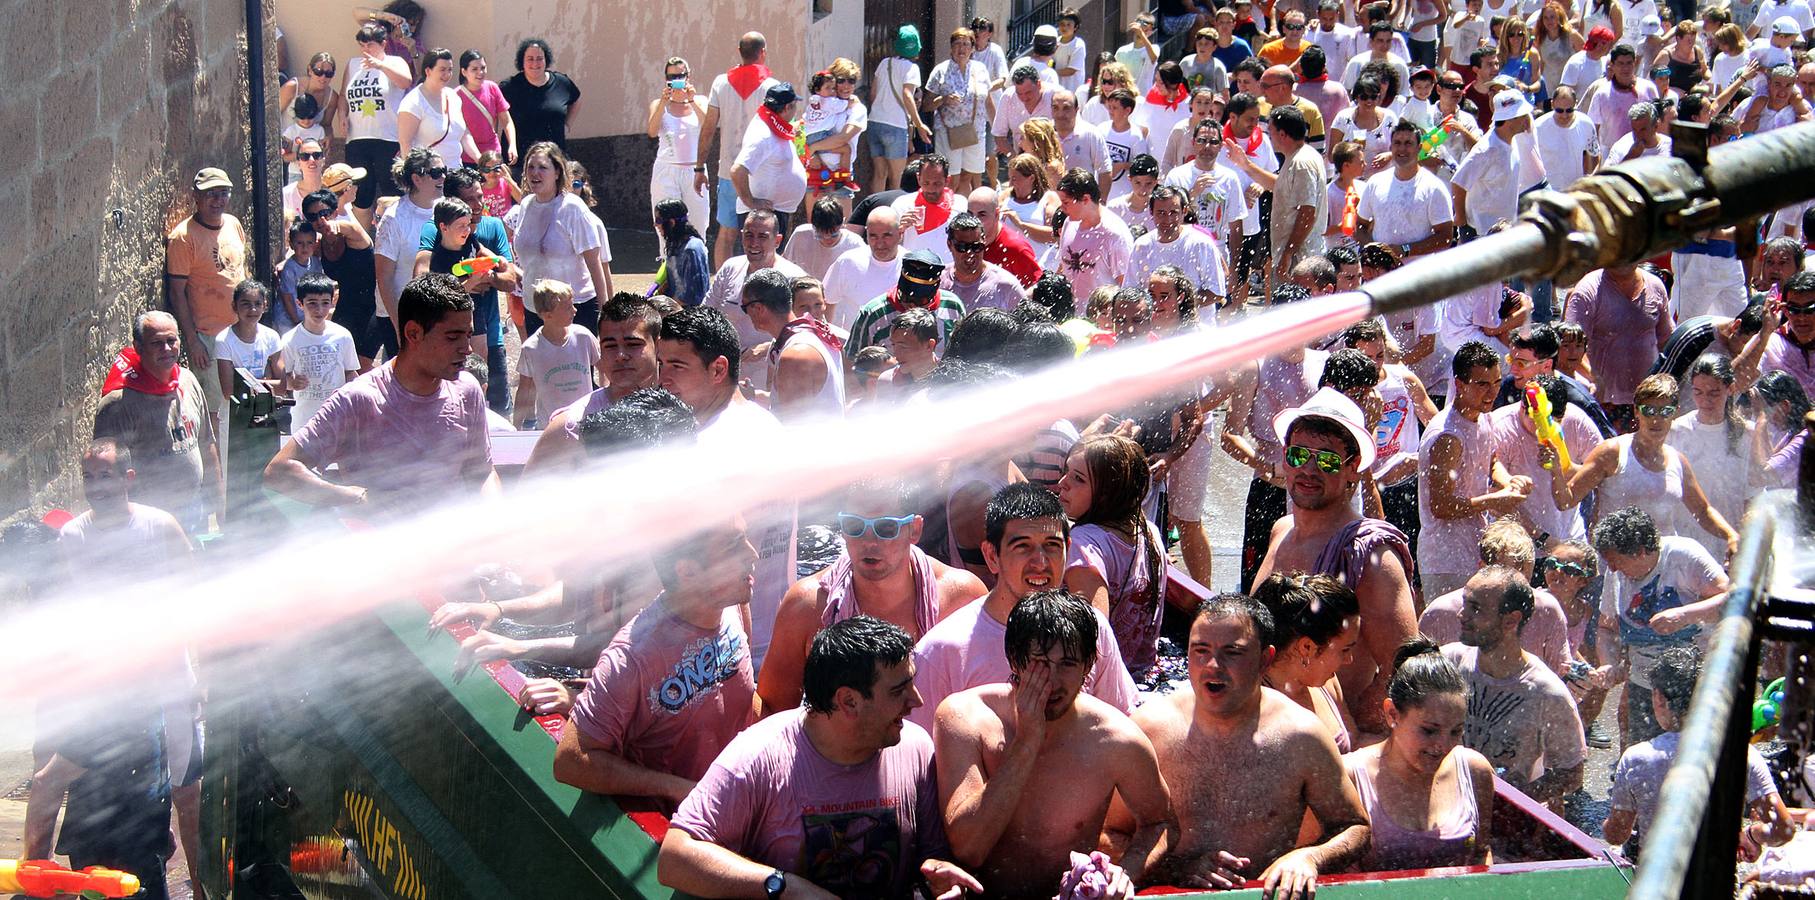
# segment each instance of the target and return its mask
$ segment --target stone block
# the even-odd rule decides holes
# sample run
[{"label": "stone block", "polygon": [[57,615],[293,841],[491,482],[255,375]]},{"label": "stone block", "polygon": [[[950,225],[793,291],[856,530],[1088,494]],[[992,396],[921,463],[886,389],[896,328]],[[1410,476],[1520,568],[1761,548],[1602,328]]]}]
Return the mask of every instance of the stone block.
[{"label": "stone block", "polygon": [[[118,11],[112,2],[90,2],[66,3],[47,9],[46,15],[59,15],[62,53],[67,60],[98,61],[103,50],[118,37],[120,27],[123,23],[115,18]],[[143,70],[110,70],[118,74]]]},{"label": "stone block", "polygon": [[174,87],[192,78],[199,66],[199,55],[195,23],[180,3],[171,3],[160,13],[152,27],[151,47],[161,49],[161,59],[157,60],[164,82]]},{"label": "stone block", "polygon": [[59,72],[65,59],[61,52],[58,18],[53,7],[41,7],[34,4],[22,14],[9,17],[4,37],[0,39],[0,77],[16,93],[47,81]]},{"label": "stone block", "polygon": [[[0,185],[0,195],[12,197],[16,206],[14,215],[0,217],[0,277],[7,277],[8,282],[16,282],[10,275],[21,272],[24,261],[32,251],[36,236],[31,227],[32,193],[35,188],[34,179],[27,177],[14,177]],[[4,363],[0,361],[0,372],[7,371]],[[54,187],[47,190],[54,198]]]},{"label": "stone block", "polygon": [[34,172],[39,166],[39,138],[40,126],[37,102],[29,91],[9,92],[0,99],[0,134],[6,137],[8,168],[15,172]]},{"label": "stone block", "polygon": [[43,164],[51,166],[71,155],[81,144],[96,133],[97,127],[100,75],[97,69],[85,68],[66,76],[68,89],[45,94],[40,100],[39,115],[42,125],[40,151]]},{"label": "stone block", "polygon": [[115,170],[115,147],[111,137],[101,135],[91,137],[75,147],[68,162],[57,169],[59,204],[65,221],[82,233],[93,234],[99,229],[110,206],[109,197],[114,193],[117,177]]},{"label": "stone block", "polygon": [[[99,101],[99,114],[104,127],[124,122],[133,110],[143,105],[153,92],[162,93],[161,86],[142,79],[108,77],[101,83]],[[140,26],[125,32],[108,48],[101,64],[102,73],[149,72],[151,56],[148,27]]]}]

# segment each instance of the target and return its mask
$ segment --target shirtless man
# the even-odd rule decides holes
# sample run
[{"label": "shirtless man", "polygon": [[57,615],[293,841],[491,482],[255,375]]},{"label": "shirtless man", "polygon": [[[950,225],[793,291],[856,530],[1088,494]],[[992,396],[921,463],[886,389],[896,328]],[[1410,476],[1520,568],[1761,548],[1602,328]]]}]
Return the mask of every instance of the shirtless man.
[{"label": "shirtless man", "polygon": [[[1289,497],[1288,516],[1274,523],[1267,552],[1254,581],[1256,585],[1273,573],[1300,572],[1336,576],[1357,593],[1362,617],[1361,650],[1339,674],[1352,713],[1363,731],[1383,733],[1386,725],[1382,704],[1397,648],[1416,633],[1416,618],[1410,585],[1411,557],[1404,535],[1386,521],[1360,516],[1349,502],[1362,474],[1374,463],[1374,438],[1363,425],[1361,411],[1345,396],[1331,388],[1323,388],[1301,407],[1283,411],[1274,421],[1275,432],[1284,435],[1285,452],[1280,469]],[[1330,453],[1341,462],[1334,472],[1324,468],[1332,460]]]},{"label": "shirtless man", "polygon": [[1128,867],[1114,877],[1106,896],[1119,899],[1133,896],[1133,883],[1170,820],[1170,803],[1151,743],[1126,715],[1081,690],[1095,658],[1098,627],[1092,607],[1080,597],[1060,588],[1035,592],[1020,600],[1008,616],[1005,649],[1011,668],[1011,683],[986,685],[951,695],[939,707],[934,728],[934,759],[945,826],[955,861],[977,875],[991,897],[1051,898],[1070,865],[1070,853],[1095,850],[1112,798],[1118,795],[1137,825],[1124,857]]},{"label": "shirtless man", "polygon": [[538,438],[525,465],[525,473],[532,476],[548,471],[566,471],[578,467],[583,458],[580,436],[580,422],[591,414],[603,411],[635,391],[655,385],[657,373],[655,347],[661,328],[661,315],[648,301],[632,296],[618,295],[601,306],[599,328],[600,358],[598,364],[601,386],[579,401],[556,412]]},{"label": "shirtless man", "polygon": [[758,684],[765,714],[795,708],[800,702],[802,672],[811,641],[821,628],[862,613],[896,625],[917,640],[954,610],[984,595],[988,590],[974,574],[934,560],[917,547],[924,520],[914,513],[912,487],[904,481],[878,479],[857,482],[849,488],[836,522],[845,539],[845,549],[828,568],[795,582],[783,597],[776,617],[774,638]]},{"label": "shirtless man", "polygon": [[[1262,688],[1261,678],[1273,655],[1270,648],[1271,614],[1246,595],[1222,594],[1202,604],[1191,626],[1187,657],[1191,691],[1151,698],[1133,717],[1154,746],[1162,774],[1175,796],[1176,827],[1168,831],[1146,867],[1144,883],[1218,889],[1239,887],[1249,878],[1258,878],[1273,898],[1310,898],[1320,872],[1339,871],[1361,857],[1369,841],[1368,819],[1352,783],[1345,777],[1336,745],[1317,717],[1277,691]],[[1321,842],[1295,847],[1307,810],[1324,826]],[[1113,838],[1132,833],[1133,817],[1118,805],[1107,824]]]}]

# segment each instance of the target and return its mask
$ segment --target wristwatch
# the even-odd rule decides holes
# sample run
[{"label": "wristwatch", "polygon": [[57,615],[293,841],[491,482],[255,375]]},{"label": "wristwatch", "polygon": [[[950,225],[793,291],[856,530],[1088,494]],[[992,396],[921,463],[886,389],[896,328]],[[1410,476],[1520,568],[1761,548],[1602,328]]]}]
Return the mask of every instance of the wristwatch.
[{"label": "wristwatch", "polygon": [[1413,243],[1404,243],[1399,246],[1402,258],[1411,256]]},{"label": "wristwatch", "polygon": [[786,888],[785,872],[777,868],[767,876],[764,882],[764,887],[768,900],[780,900]]},{"label": "wristwatch", "polygon": [[704,164],[697,164],[693,166],[693,171],[700,173],[703,173],[707,171],[707,166]]}]

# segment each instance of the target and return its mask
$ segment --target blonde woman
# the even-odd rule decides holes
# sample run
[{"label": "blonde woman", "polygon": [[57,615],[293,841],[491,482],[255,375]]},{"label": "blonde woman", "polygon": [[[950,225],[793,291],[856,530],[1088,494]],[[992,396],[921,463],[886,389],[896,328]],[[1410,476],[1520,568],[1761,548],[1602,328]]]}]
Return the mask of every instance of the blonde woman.
[{"label": "blonde woman", "polygon": [[1511,17],[1502,25],[1498,41],[1501,57],[1500,75],[1509,76],[1515,80],[1528,101],[1540,104],[1547,99],[1542,71],[1543,64],[1531,41],[1530,30],[1523,19]]},{"label": "blonde woman", "polygon": [[1557,0],[1549,0],[1531,21],[1532,41],[1542,63],[1542,76],[1548,93],[1553,93],[1562,83],[1563,71],[1570,57],[1585,47],[1585,39],[1574,27],[1562,3]]},{"label": "blonde woman", "polygon": [[1047,168],[1049,184],[1056,184],[1066,170],[1062,145],[1052,119],[1044,117],[1034,117],[1021,124],[1018,148],[1020,152],[1030,154],[1041,160]]},{"label": "blonde woman", "polygon": [[1051,189],[1053,183],[1047,164],[1040,158],[1028,153],[1020,153],[1009,161],[1009,190],[1003,200],[1001,219],[1016,226],[1035,246],[1036,253],[1044,268],[1055,254],[1056,240],[1051,220],[1058,207],[1058,197]]},{"label": "blonde woman", "polygon": [[1713,84],[1717,90],[1725,90],[1745,67],[1748,61],[1747,54],[1749,43],[1743,30],[1736,24],[1728,23],[1717,29],[1711,38],[1717,51],[1711,67]]},{"label": "blonde woman", "polygon": [[1118,89],[1126,89],[1137,95],[1137,104],[1140,93],[1134,90],[1134,79],[1127,67],[1118,62],[1105,62],[1099,68],[1090,97],[1082,102],[1078,115],[1082,120],[1100,128],[1111,121],[1111,117],[1104,103],[1104,98]]}]

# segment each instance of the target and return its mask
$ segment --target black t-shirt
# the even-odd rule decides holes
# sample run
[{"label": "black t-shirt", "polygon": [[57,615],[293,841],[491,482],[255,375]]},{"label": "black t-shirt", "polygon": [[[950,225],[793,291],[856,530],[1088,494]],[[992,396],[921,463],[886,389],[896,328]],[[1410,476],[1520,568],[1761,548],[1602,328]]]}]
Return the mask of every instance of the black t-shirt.
[{"label": "black t-shirt", "polygon": [[170,835],[171,787],[166,768],[163,717],[159,708],[131,702],[124,708],[115,708],[106,720],[97,720],[51,740],[53,751],[86,771],[70,785],[64,822],[57,843],[58,852],[92,863],[97,860],[136,860],[150,854],[168,857],[173,848]]},{"label": "black t-shirt", "polygon": [[[479,256],[500,256],[504,255],[486,246],[474,236],[470,236],[465,245],[458,249],[448,249],[438,238],[430,249],[429,272],[452,274],[453,267],[459,262]],[[497,294],[496,290],[485,290],[468,295],[474,300],[476,313],[479,308],[496,308]],[[494,306],[485,307],[488,302]]]},{"label": "black t-shirt", "polygon": [[560,72],[548,71],[548,82],[539,87],[531,84],[525,75],[519,72],[502,83],[499,88],[510,106],[510,113],[516,130],[519,153],[525,153],[536,142],[549,141],[566,150],[568,109],[580,99],[581,91],[570,78]]},{"label": "black t-shirt", "polygon": [[878,207],[891,206],[895,199],[906,195],[907,191],[897,190],[890,190],[867,195],[854,205],[849,223],[862,227],[866,225],[869,214]]}]

